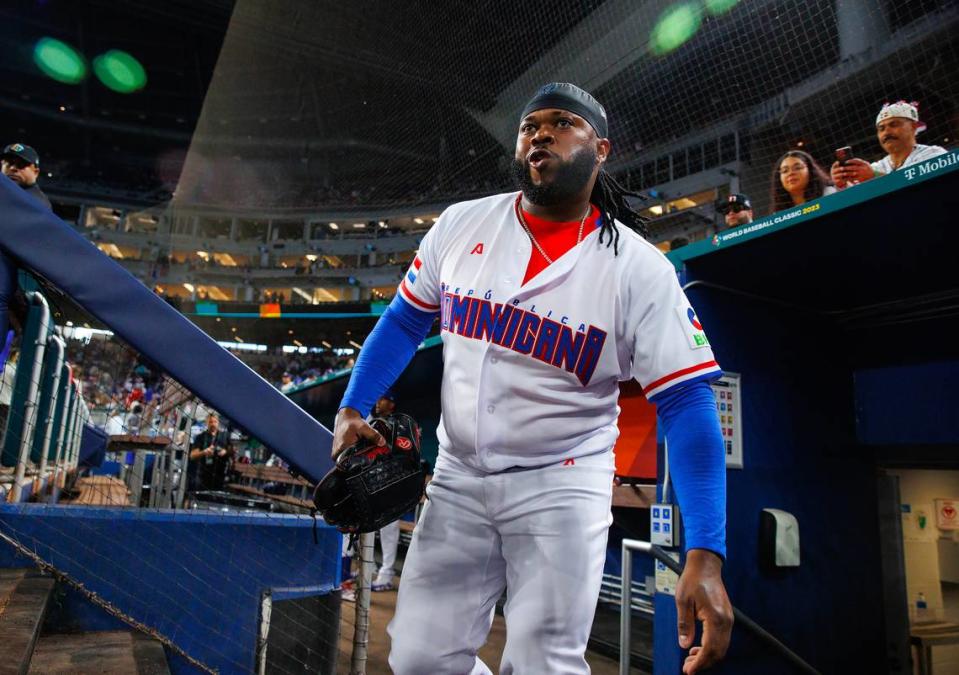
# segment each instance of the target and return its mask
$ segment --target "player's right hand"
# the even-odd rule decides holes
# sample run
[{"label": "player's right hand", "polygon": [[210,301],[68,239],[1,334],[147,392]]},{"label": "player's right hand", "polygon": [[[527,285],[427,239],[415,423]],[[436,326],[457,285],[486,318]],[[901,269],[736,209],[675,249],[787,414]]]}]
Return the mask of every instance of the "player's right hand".
[{"label": "player's right hand", "polygon": [[359,439],[367,439],[378,445],[385,445],[386,441],[381,434],[373,429],[365,420],[360,412],[352,408],[344,407],[338,411],[334,425],[332,451],[331,455],[334,460],[347,448],[355,444]]}]

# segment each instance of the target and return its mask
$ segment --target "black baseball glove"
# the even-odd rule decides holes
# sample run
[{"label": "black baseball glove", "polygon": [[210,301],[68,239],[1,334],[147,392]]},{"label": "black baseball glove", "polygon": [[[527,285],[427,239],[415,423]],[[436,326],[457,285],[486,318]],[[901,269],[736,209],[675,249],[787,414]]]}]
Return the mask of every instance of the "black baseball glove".
[{"label": "black baseball glove", "polygon": [[314,505],[326,522],[337,527],[341,532],[355,534],[372,532],[395,520],[418,504],[424,492],[426,472],[420,457],[420,430],[415,421],[406,414],[395,414],[386,419],[376,418],[369,424],[386,439],[386,445],[377,446],[364,438],[340,454],[333,469],[319,482],[314,493]]}]

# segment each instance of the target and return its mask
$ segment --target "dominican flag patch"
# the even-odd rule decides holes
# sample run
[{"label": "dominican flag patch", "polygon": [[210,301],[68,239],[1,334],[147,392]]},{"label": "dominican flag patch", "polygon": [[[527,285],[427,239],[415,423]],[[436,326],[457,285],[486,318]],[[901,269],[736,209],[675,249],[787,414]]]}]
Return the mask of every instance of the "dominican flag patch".
[{"label": "dominican flag patch", "polygon": [[707,338],[702,324],[692,307],[688,305],[676,306],[676,312],[687,340],[691,349],[698,349],[709,347],[709,342]]},{"label": "dominican flag patch", "polygon": [[399,292],[406,300],[419,309],[432,312],[437,311],[439,306],[423,300],[420,296],[428,291],[424,289],[417,291],[416,284],[422,263],[418,256],[413,261],[405,276],[400,283]]}]

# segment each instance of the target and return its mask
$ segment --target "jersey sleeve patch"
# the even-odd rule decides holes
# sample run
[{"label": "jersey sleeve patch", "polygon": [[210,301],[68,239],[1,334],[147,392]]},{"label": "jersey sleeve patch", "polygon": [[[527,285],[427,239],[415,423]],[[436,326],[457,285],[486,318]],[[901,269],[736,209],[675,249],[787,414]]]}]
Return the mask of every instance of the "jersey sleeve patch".
[{"label": "jersey sleeve patch", "polygon": [[706,348],[710,346],[702,325],[692,307],[688,305],[679,305],[675,309],[678,318],[683,332],[691,349],[699,349]]},{"label": "jersey sleeve patch", "polygon": [[410,304],[421,311],[434,312],[439,311],[439,305],[435,305],[425,301],[417,294],[418,289],[417,282],[421,275],[422,262],[419,256],[416,256],[413,261],[404,278],[402,279],[398,290],[401,296]]}]

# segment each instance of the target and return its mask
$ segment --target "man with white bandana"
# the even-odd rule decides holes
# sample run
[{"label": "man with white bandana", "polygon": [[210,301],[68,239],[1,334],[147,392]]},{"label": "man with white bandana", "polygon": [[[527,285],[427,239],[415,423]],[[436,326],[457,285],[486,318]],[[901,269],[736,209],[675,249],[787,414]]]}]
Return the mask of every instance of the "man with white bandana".
[{"label": "man with white bandana", "polygon": [[876,118],[876,128],[878,140],[883,148],[888,154],[880,160],[870,163],[858,158],[848,159],[844,163],[836,162],[831,166],[831,176],[837,188],[842,189],[892,172],[946,153],[945,149],[939,146],[929,146],[916,143],[916,136],[927,127],[919,120],[918,103],[900,100],[894,103],[884,105]]}]

